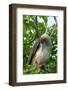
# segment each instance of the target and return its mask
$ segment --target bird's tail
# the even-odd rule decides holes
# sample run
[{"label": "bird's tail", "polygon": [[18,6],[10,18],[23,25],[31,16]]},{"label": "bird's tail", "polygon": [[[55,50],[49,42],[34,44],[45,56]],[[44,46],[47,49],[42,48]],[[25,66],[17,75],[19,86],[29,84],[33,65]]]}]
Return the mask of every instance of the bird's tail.
[{"label": "bird's tail", "polygon": [[48,72],[49,73],[51,73],[51,70],[48,69],[48,67],[43,66],[41,67],[40,68],[40,69]]}]

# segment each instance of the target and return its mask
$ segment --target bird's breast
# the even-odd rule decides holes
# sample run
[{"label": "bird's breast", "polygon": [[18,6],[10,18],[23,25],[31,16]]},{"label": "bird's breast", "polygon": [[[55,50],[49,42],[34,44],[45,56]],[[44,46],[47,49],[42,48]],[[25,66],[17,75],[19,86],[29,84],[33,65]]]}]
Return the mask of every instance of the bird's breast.
[{"label": "bird's breast", "polygon": [[46,48],[42,50],[40,47],[36,53],[35,58],[34,57],[35,61],[38,61],[36,62],[41,63],[45,61],[49,58],[50,53],[49,52]]}]

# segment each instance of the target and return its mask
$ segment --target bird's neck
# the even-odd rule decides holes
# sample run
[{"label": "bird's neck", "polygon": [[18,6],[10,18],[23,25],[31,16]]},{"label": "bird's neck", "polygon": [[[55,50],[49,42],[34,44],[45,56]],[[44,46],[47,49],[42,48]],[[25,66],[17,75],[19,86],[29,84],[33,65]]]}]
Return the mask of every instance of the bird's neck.
[{"label": "bird's neck", "polygon": [[44,44],[40,43],[40,49],[43,50],[45,49],[45,44],[43,43]]}]

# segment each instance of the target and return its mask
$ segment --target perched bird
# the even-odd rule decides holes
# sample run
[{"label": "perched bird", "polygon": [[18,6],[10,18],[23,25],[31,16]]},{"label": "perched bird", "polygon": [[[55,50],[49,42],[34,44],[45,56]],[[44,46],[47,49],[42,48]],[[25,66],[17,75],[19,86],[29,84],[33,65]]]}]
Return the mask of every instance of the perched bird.
[{"label": "perched bird", "polygon": [[51,56],[50,55],[51,41],[51,39],[49,35],[45,33],[38,38],[33,46],[33,47],[29,56],[29,60],[28,58],[29,62],[29,64],[32,64],[39,68],[43,67],[46,60],[49,60],[47,59]]}]

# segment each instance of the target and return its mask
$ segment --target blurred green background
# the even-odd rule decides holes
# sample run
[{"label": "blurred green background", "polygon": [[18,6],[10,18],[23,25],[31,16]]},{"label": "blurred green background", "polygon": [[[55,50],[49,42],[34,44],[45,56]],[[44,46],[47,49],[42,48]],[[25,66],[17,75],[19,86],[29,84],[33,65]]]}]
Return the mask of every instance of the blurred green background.
[{"label": "blurred green background", "polygon": [[[57,73],[57,17],[53,16],[40,16],[36,15],[38,16],[32,15],[23,15],[23,74],[40,74],[53,73]],[[33,45],[38,37],[45,33],[45,32],[48,33],[48,34],[51,38],[52,45],[51,48],[51,52],[49,60],[48,59],[46,63],[45,61],[45,68],[46,66],[48,70],[42,70],[38,68],[33,65],[28,65],[28,58],[30,54],[31,48],[32,50]]]}]

